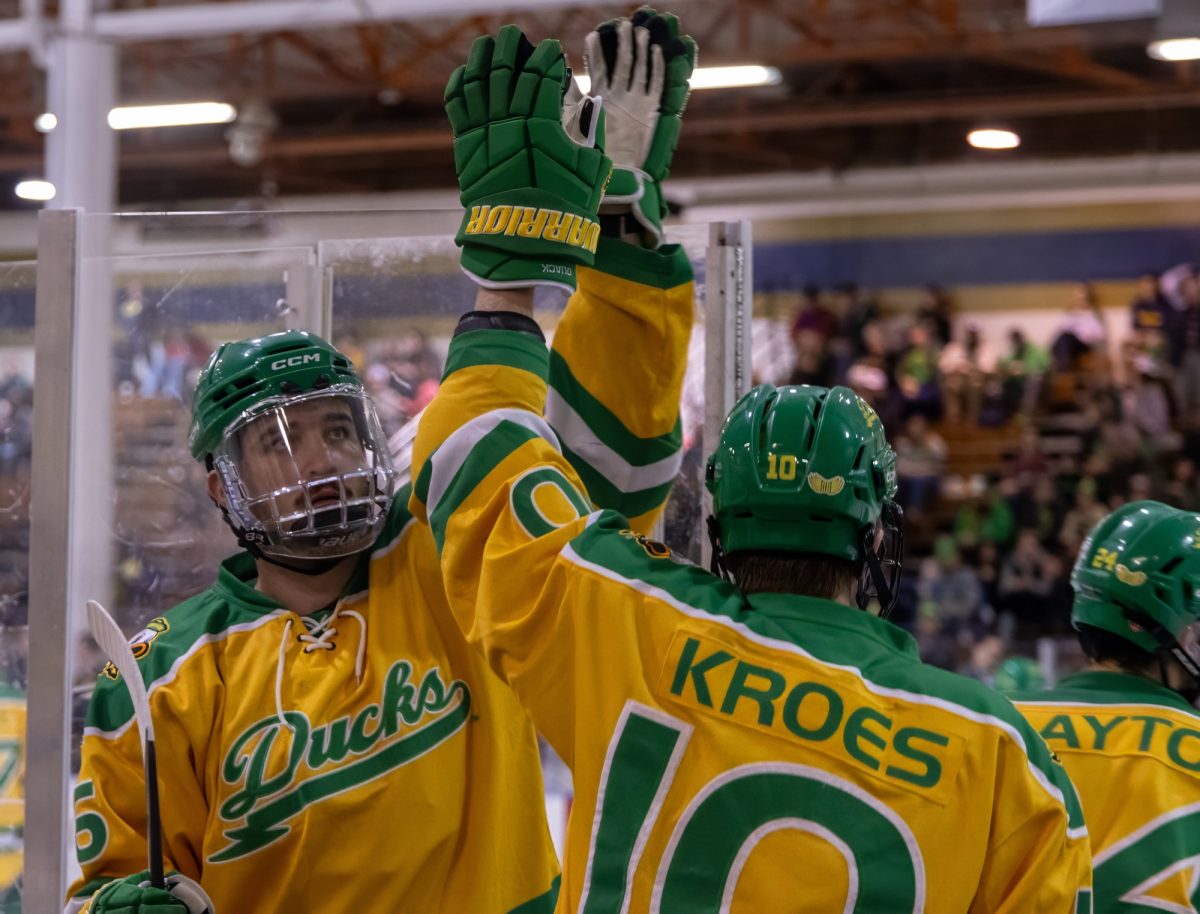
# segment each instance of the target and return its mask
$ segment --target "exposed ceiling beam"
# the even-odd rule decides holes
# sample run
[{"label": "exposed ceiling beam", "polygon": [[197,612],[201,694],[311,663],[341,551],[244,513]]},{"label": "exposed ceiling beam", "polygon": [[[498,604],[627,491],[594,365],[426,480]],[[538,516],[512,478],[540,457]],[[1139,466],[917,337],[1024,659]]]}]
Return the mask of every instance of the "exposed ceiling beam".
[{"label": "exposed ceiling beam", "polygon": [[[1168,90],[1120,95],[1092,93],[1046,93],[916,100],[900,102],[853,104],[824,107],[781,106],[750,111],[738,118],[737,128],[754,131],[805,130],[844,126],[885,125],[942,120],[972,120],[981,116],[1004,117],[1037,117],[1054,115],[1185,107],[1200,107],[1200,90]],[[690,117],[685,130],[698,134],[727,132],[732,128],[727,117]]]},{"label": "exposed ceiling beam", "polygon": [[92,25],[96,34],[113,41],[127,43],[175,38],[209,37],[237,32],[245,34],[303,30],[401,20],[442,19],[449,17],[501,13],[538,12],[576,6],[593,6],[597,0],[504,0],[503,4],[492,0],[372,0],[368,4],[356,0],[235,0],[220,4],[219,14],[210,3],[98,12]]},{"label": "exposed ceiling beam", "polygon": [[[821,107],[791,104],[744,111],[736,119],[723,112],[690,112],[684,134],[708,137],[748,132],[803,131],[837,127],[915,123],[943,120],[974,120],[980,117],[1038,117],[1071,114],[1191,107],[1200,107],[1200,89],[1114,95],[1072,92],[920,100],[895,103],[870,103]],[[386,133],[347,132],[337,135],[305,137],[275,137],[266,144],[266,156],[269,161],[329,157],[450,150],[451,138],[448,127],[427,126]],[[181,168],[227,162],[228,150],[223,142],[209,140],[206,144],[171,147],[147,145],[121,151],[119,159],[122,168]],[[18,171],[41,166],[40,150],[0,154],[0,171]]]},{"label": "exposed ceiling beam", "polygon": [[1154,84],[1139,75],[1102,64],[1090,58],[1082,48],[1066,46],[1055,50],[1048,55],[1040,52],[987,52],[978,54],[978,59],[989,60],[1007,67],[1039,73],[1043,73],[1065,79],[1081,81],[1112,88],[1139,91],[1153,88]]}]

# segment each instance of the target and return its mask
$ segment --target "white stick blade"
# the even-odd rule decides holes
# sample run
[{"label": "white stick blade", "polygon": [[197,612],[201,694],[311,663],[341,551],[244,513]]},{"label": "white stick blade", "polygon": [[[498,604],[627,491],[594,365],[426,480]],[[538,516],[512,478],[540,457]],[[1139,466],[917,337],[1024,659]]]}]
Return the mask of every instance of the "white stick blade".
[{"label": "white stick blade", "polygon": [[153,727],[145,685],[128,641],[119,626],[104,607],[95,600],[88,600],[86,606],[89,626],[96,642],[124,679],[131,698],[138,727],[143,741],[154,739]]}]

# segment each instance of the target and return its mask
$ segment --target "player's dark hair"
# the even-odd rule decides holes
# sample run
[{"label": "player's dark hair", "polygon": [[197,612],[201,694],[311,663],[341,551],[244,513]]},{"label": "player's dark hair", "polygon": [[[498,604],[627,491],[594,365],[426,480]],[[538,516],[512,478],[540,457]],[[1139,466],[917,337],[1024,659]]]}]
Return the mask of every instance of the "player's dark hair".
[{"label": "player's dark hair", "polygon": [[840,594],[855,593],[862,569],[861,563],[822,554],[770,551],[742,550],[725,556],[725,562],[738,588],[745,594],[766,593],[789,593],[835,600]]},{"label": "player's dark hair", "polygon": [[1079,625],[1077,632],[1078,639],[1084,652],[1089,659],[1098,662],[1112,661],[1128,672],[1142,675],[1153,674],[1157,667],[1155,655],[1119,636],[1106,630],[1086,625]]}]

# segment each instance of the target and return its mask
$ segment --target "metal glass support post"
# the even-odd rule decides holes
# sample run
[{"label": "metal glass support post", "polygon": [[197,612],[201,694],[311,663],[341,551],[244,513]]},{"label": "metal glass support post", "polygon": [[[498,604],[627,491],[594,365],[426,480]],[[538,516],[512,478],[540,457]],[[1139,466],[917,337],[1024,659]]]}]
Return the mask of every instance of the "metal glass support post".
[{"label": "metal glass support post", "polygon": [[286,329],[304,329],[330,340],[331,326],[320,290],[320,284],[317,279],[317,257],[315,249],[308,252],[304,262],[286,267],[284,273],[287,302],[287,310],[284,315]]},{"label": "metal glass support post", "polygon": [[[752,306],[752,229],[749,220],[711,223],[706,264],[705,327],[705,409],[703,451],[706,457],[716,445],[722,424],[739,397],[750,389],[750,349]],[[707,534],[702,532],[702,565],[707,568],[711,555]],[[707,517],[711,510],[711,496],[704,490],[702,516]]]},{"label": "metal glass support post", "polygon": [[[81,620],[85,598],[94,598],[107,605],[111,590],[113,513],[111,419],[113,305],[110,237],[113,221],[95,214],[111,213],[116,207],[116,136],[105,119],[117,96],[117,48],[92,35],[93,0],[62,0],[59,12],[59,30],[48,44],[47,91],[50,108],[58,117],[58,127],[47,136],[47,177],[57,188],[52,208],[82,208],[89,216],[78,223],[77,235],[81,249],[79,290],[87,299],[77,310],[78,338],[86,343],[75,350],[73,367],[78,410],[70,422],[75,440],[87,443],[89,459],[76,461],[73,478],[77,514],[89,521],[72,539],[72,552],[68,555],[69,607]],[[47,252],[39,250],[39,269]]]},{"label": "metal glass support post", "polygon": [[26,793],[24,910],[46,912],[62,910],[65,891],[65,849],[70,846],[69,809],[65,794],[69,775],[71,630],[67,575],[63,568],[71,547],[74,379],[79,293],[81,211],[59,210],[39,214],[35,334],[35,369],[34,430],[32,462],[29,591],[29,675],[25,788]]}]

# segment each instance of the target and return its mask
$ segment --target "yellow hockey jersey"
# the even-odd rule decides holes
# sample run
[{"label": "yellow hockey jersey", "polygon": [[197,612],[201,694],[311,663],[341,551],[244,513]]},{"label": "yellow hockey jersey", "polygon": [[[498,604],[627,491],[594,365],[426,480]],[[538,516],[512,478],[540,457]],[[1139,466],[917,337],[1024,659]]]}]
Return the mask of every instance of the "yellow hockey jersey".
[{"label": "yellow hockey jersey", "polygon": [[[414,513],[428,520],[439,550],[451,608],[466,633],[524,702],[538,727],[572,770],[575,789],[558,911],[584,912],[929,912],[933,914],[1074,914],[1090,910],[1088,837],[1072,785],[1035,732],[1008,701],[980,684],[920,664],[912,638],[884,620],[823,600],[772,594],[745,597],[731,585],[675,557],[612,511],[597,511],[541,413],[547,356],[543,345],[530,334],[488,330],[460,334],[451,345],[454,367],[422,420],[414,452]],[[665,281],[660,303],[642,300],[640,338],[657,337],[656,315],[692,295],[681,276],[676,286]]]},{"label": "yellow hockey jersey", "polygon": [[[338,914],[379,911],[460,914],[549,911],[555,904],[558,865],[548,833],[535,732],[512,692],[464,639],[447,608],[435,547],[427,527],[411,522],[404,490],[371,552],[364,554],[328,628],[334,649],[305,651],[303,619],[255,590],[255,563],[245,552],[224,562],[215,586],[153,621],[135,640],[155,719],[166,865],[200,882],[221,914],[268,911]],[[620,321],[627,305],[644,294],[640,276],[691,269],[685,257],[646,252],[603,241],[595,270],[584,270],[556,333],[556,395],[561,434],[581,472],[606,481],[605,497],[651,519],[663,500],[679,463],[678,402],[693,306],[690,300],[659,316],[671,338],[623,339],[620,346],[595,347],[594,327]],[[84,876],[72,889],[68,910],[81,906],[102,882],[146,868],[145,799],[140,749],[127,692],[112,670],[101,678],[89,712],[76,800],[78,856]]]},{"label": "yellow hockey jersey", "polygon": [[1178,694],[1143,677],[1099,670],[1082,672],[1065,678],[1052,690],[1015,696],[1013,700],[1059,757],[1077,788],[1088,824],[1094,859],[1094,914],[1158,914],[1165,911],[1180,914],[1200,910],[1200,715]]},{"label": "yellow hockey jersey", "polygon": [[0,685],[0,912],[20,909],[18,883],[23,868],[23,851],[22,832],[24,821],[24,800],[23,789],[25,758],[26,700],[23,692],[8,685]]}]

